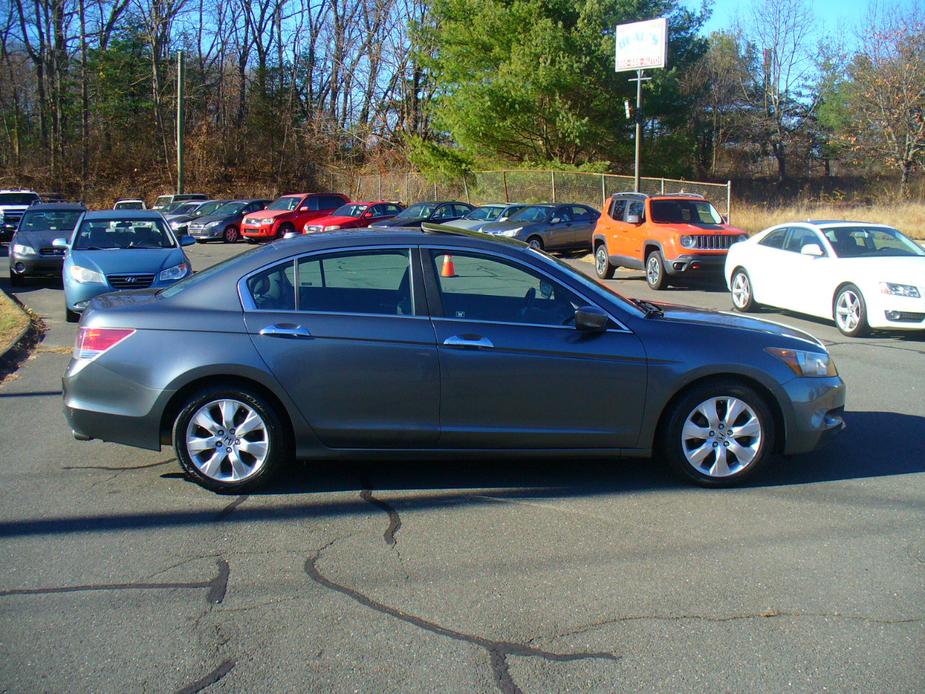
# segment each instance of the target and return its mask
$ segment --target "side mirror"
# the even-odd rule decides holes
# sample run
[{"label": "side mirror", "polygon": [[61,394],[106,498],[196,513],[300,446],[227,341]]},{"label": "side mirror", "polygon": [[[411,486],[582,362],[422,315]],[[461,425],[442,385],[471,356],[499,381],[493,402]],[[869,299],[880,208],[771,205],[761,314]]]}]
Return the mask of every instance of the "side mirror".
[{"label": "side mirror", "polygon": [[67,239],[63,238],[57,238],[53,240],[52,245],[53,248],[68,249],[68,243]]},{"label": "side mirror", "polygon": [[374,216],[372,210],[368,210],[363,213],[363,218],[371,218]]},{"label": "side mirror", "polygon": [[560,219],[559,217],[554,217],[550,220],[550,224],[556,225],[554,224],[559,224],[561,220]]},{"label": "side mirror", "polygon": [[722,222],[725,224],[728,224],[729,222],[729,218],[728,214],[726,215],[721,215]]},{"label": "side mirror", "polygon": [[810,243],[802,246],[801,250],[801,254],[803,255],[815,257],[822,257],[824,253],[821,247],[816,243]]},{"label": "side mirror", "polygon": [[179,240],[181,246],[190,246],[196,244],[196,239],[191,236],[187,235],[182,235]]},{"label": "side mirror", "polygon": [[577,309],[575,313],[575,326],[577,330],[588,332],[602,332],[606,330],[609,318],[607,314],[599,308],[592,306],[584,306]]},{"label": "side mirror", "polygon": [[637,225],[641,223],[641,219],[639,215],[635,214],[631,214],[626,216],[626,223]]},{"label": "side mirror", "polygon": [[303,206],[299,208],[300,213],[301,212],[307,212],[311,211],[308,206]]}]

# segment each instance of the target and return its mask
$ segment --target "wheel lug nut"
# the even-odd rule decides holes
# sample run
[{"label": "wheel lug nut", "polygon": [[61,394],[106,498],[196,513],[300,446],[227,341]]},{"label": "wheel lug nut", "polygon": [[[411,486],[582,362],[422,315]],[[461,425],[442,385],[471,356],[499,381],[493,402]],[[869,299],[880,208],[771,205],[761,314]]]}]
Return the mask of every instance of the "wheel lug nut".
[{"label": "wheel lug nut", "polygon": [[714,441],[712,444],[713,447],[717,447],[718,443]]},{"label": "wheel lug nut", "polygon": [[227,447],[226,450],[227,453],[230,453],[232,451],[231,447]]},{"label": "wheel lug nut", "polygon": [[224,435],[224,431],[220,429],[217,433],[217,436],[222,436]]},{"label": "wheel lug nut", "polygon": [[709,436],[711,437],[715,436],[715,432],[713,431],[709,431]]}]

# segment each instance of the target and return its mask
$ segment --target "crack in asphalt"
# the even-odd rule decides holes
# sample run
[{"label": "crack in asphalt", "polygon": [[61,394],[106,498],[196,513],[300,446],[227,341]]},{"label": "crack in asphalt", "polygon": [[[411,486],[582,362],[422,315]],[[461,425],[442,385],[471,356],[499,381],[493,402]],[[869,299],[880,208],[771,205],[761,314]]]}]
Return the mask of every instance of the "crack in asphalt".
[{"label": "crack in asphalt", "polygon": [[554,653],[524,644],[490,639],[461,632],[424,619],[379,602],[352,588],[335,582],[323,575],[317,568],[317,563],[325,549],[334,543],[332,541],[306,560],[304,567],[306,573],[315,583],[346,596],[363,606],[417,627],[428,632],[480,647],[486,651],[489,656],[496,686],[505,694],[520,694],[522,690],[517,685],[510,674],[508,659],[511,656],[534,657],[553,662],[566,662],[591,659],[618,661],[620,657],[611,653],[597,652],[581,652],[570,654]]},{"label": "crack in asphalt", "polygon": [[249,495],[240,495],[222,509],[216,516],[216,522],[221,522],[225,520],[243,503],[249,498]]},{"label": "crack in asphalt", "polygon": [[[563,638],[580,634],[614,624],[636,621],[699,621],[715,623],[723,623],[761,619],[794,618],[804,617],[815,618],[838,619],[888,625],[904,624],[925,621],[925,617],[895,618],[880,618],[861,615],[855,615],[836,613],[821,613],[794,611],[782,611],[770,609],[761,612],[724,615],[701,615],[693,614],[671,615],[625,615],[595,622],[572,630],[555,634],[552,638]],[[527,643],[531,643],[541,637],[536,637]]]},{"label": "crack in asphalt", "polygon": [[198,582],[138,582],[111,584],[91,584],[72,586],[44,587],[40,588],[0,590],[0,597],[4,597],[20,595],[37,595],[79,592],[121,590],[145,590],[209,588],[206,601],[210,604],[218,604],[222,602],[226,593],[229,574],[229,564],[221,558],[216,563],[218,567],[218,574],[208,581]]},{"label": "crack in asphalt", "polygon": [[360,493],[360,497],[365,501],[379,508],[387,513],[389,520],[389,525],[383,534],[383,538],[386,544],[391,546],[395,546],[397,542],[395,535],[401,527],[402,523],[399,515],[396,509],[390,504],[372,495],[373,487],[368,481],[363,481],[363,489]]},{"label": "crack in asphalt", "polygon": [[120,472],[134,470],[146,469],[169,464],[176,460],[172,458],[168,460],[134,466],[123,466],[125,467],[113,466],[81,465],[73,466],[62,466],[61,469],[66,470],[98,470]]},{"label": "crack in asphalt", "polygon": [[200,679],[178,690],[175,694],[195,694],[216,683],[226,676],[236,665],[236,661],[232,660],[226,660],[220,664],[217,668]]}]

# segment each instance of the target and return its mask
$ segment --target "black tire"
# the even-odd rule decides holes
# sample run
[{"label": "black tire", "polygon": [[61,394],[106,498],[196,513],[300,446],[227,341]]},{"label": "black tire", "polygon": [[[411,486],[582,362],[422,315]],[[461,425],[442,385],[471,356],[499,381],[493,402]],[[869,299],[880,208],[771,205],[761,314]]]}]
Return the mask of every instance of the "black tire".
[{"label": "black tire", "polygon": [[79,322],[80,318],[80,314],[71,310],[65,304],[65,316],[66,322],[71,323],[75,323]]},{"label": "black tire", "polygon": [[601,279],[612,279],[615,273],[616,267],[610,263],[608,250],[605,243],[600,243],[595,247],[594,258],[595,269],[597,276]]},{"label": "black tire", "polygon": [[[174,422],[172,434],[175,452],[182,467],[188,476],[203,487],[218,492],[238,492],[256,488],[268,482],[292,457],[289,433],[275,407],[262,395],[248,387],[233,387],[211,386],[194,393],[179,412]],[[205,405],[218,400],[232,400],[257,413],[263,422],[261,438],[255,443],[265,442],[266,457],[255,471],[239,480],[226,479],[232,470],[230,456],[226,455],[221,461],[214,477],[210,476],[197,466],[196,460],[205,468],[203,460],[211,448],[202,450],[195,459],[196,453],[188,450],[187,437],[192,419]],[[192,433],[199,433],[203,439],[234,437],[234,429],[220,430],[222,437],[194,425]],[[256,458],[250,454],[241,455],[243,448],[239,449],[241,438],[236,445],[226,439],[228,446],[234,445],[234,450],[242,461],[249,460],[247,467],[255,468]],[[246,413],[243,407],[237,413],[238,418]],[[220,410],[212,410],[220,415]]]},{"label": "black tire", "polygon": [[240,234],[237,228],[233,225],[230,225],[223,230],[222,241],[225,243],[236,243],[240,237]]},{"label": "black tire", "polygon": [[22,287],[25,283],[25,278],[21,275],[15,273],[11,271],[10,274],[10,285],[13,287]]},{"label": "black tire", "polygon": [[535,249],[540,251],[544,250],[544,246],[543,242],[541,238],[537,236],[531,236],[525,241],[529,246]]},{"label": "black tire", "polygon": [[737,311],[744,313],[756,311],[759,306],[755,301],[751,281],[747,272],[741,268],[737,268],[732,275],[730,283],[731,287],[730,291],[733,307]]},{"label": "black tire", "polygon": [[[675,473],[702,486],[711,487],[733,486],[752,476],[764,466],[774,450],[776,433],[774,418],[766,400],[751,387],[732,379],[718,379],[693,386],[678,399],[667,413],[655,448]],[[711,401],[714,397],[718,400],[713,411],[729,413],[729,408],[723,410],[722,403],[730,404],[728,399],[733,398],[748,406],[750,411],[743,410],[732,422],[740,432],[751,431],[753,418],[758,423],[758,436],[741,435],[736,437],[725,434],[726,422],[718,415],[711,428],[708,420],[696,410]],[[703,439],[684,433],[689,417],[692,424],[706,429]],[[698,451],[708,451],[699,464],[688,460],[688,455],[696,459]],[[722,470],[716,449],[721,447],[727,451],[722,456],[726,469]],[[742,451],[742,460],[736,457],[734,447]],[[743,462],[746,455],[754,455],[748,462]]]},{"label": "black tire", "polygon": [[667,272],[659,250],[652,250],[646,257],[645,273],[648,286],[655,290],[665,290],[669,285],[667,277]]},{"label": "black tire", "polygon": [[[851,337],[862,337],[867,335],[870,331],[867,315],[866,303],[860,290],[854,284],[848,284],[838,289],[833,301],[833,318],[837,327],[842,334]],[[850,317],[840,312],[845,311],[854,312],[855,306],[857,313]]]},{"label": "black tire", "polygon": [[278,228],[277,239],[283,239],[287,233],[291,233],[295,231],[294,226],[290,223],[284,223]]}]

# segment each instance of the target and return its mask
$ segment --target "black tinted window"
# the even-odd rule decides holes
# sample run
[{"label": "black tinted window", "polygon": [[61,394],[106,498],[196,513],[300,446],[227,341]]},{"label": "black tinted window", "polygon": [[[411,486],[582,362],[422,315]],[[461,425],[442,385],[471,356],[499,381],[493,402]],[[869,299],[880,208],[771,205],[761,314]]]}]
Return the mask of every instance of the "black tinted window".
[{"label": "black tinted window", "polygon": [[787,229],[778,229],[767,234],[758,244],[777,249],[783,249],[784,243],[786,237]]},{"label": "black tinted window", "polygon": [[632,201],[628,204],[626,216],[627,218],[631,215],[637,215],[642,221],[644,218],[645,210],[645,206],[643,201]]},{"label": "black tinted window", "polygon": [[622,220],[626,209],[626,199],[614,199],[612,202],[609,214],[610,217],[615,220]]},{"label": "black tinted window", "polygon": [[333,210],[345,204],[345,201],[341,198],[337,196],[329,196],[320,196],[320,209]]},{"label": "black tinted window", "polygon": [[298,265],[298,309],[302,311],[313,311],[391,315],[413,315],[414,311],[410,272],[410,251],[406,249],[391,250],[359,253],[345,253],[301,259]]},{"label": "black tinted window", "polygon": [[23,217],[19,227],[20,231],[27,231],[50,230],[72,232],[82,212],[78,210],[50,211],[27,211]]},{"label": "black tinted window", "polygon": [[570,290],[540,274],[498,259],[465,253],[449,253],[431,250],[431,260],[438,279],[444,317],[469,320],[533,324],[559,326],[573,323],[575,310],[584,303]]},{"label": "black tinted window", "polygon": [[295,310],[294,273],[294,263],[286,262],[254,275],[247,280],[247,287],[257,309],[262,310],[278,311]]},{"label": "black tinted window", "polygon": [[804,245],[811,244],[816,244],[823,248],[820,240],[812,230],[800,227],[795,227],[790,229],[790,235],[786,242],[785,249],[792,252],[800,253]]}]

